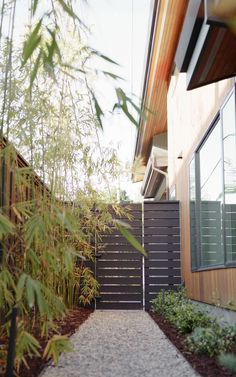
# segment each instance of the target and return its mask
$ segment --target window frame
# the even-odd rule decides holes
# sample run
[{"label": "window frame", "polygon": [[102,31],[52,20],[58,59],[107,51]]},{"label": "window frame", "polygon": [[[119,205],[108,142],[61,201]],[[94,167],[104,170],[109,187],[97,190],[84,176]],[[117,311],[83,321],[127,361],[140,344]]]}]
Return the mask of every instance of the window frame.
[{"label": "window frame", "polygon": [[[224,211],[222,211],[221,218],[222,244],[223,242],[223,263],[220,263],[209,265],[202,266],[201,238],[201,194],[200,163],[200,153],[201,149],[208,139],[213,130],[216,126],[219,120],[220,124],[221,142],[220,140],[221,148],[221,161],[222,159],[221,168],[221,181],[223,198],[222,199],[222,209],[225,205],[225,187],[224,154],[223,124],[223,119],[222,112],[225,106],[232,95],[234,95],[235,109],[235,119],[236,117],[236,86],[235,84],[226,97],[220,109],[215,116],[209,127],[204,134],[200,142],[191,157],[188,164],[189,180],[189,220],[191,215],[190,210],[190,165],[194,159],[195,165],[195,213],[196,235],[196,246],[195,244],[196,256],[195,255],[197,267],[192,265],[191,235],[191,231],[190,234],[191,271],[194,272],[202,271],[236,267],[236,261],[227,261],[226,252],[226,247],[225,222]],[[235,120],[235,128],[236,126],[236,118]]]}]

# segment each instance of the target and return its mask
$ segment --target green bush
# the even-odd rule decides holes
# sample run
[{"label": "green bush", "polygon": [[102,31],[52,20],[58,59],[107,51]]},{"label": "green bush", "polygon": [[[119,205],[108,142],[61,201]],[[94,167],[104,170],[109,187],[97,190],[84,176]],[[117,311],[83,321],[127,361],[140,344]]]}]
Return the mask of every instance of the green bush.
[{"label": "green bush", "polygon": [[181,305],[183,303],[187,302],[187,297],[185,289],[181,288],[176,291],[170,291],[160,292],[152,302],[152,310],[157,313],[160,314],[167,316],[165,315],[171,314],[174,308]]},{"label": "green bush", "polygon": [[236,355],[232,354],[228,353],[230,354],[221,354],[218,359],[220,364],[224,367],[229,370],[233,373],[236,373]]},{"label": "green bush", "polygon": [[197,352],[195,353],[205,354],[211,357],[227,351],[231,349],[235,342],[236,336],[236,328],[232,326],[222,327],[219,324],[215,323],[211,327],[205,328],[196,328],[193,333],[186,338],[186,343],[190,351]]},{"label": "green bush", "polygon": [[[211,357],[231,350],[236,344],[236,326],[226,326],[222,327],[216,320],[192,303],[187,297],[185,289],[181,289],[176,291],[162,292],[158,294],[156,298],[152,302],[152,309],[154,312],[162,315],[183,334],[189,334],[186,339],[186,343],[190,351],[202,354],[205,354]],[[233,358],[227,355],[222,359],[222,363],[228,363],[232,369],[232,365],[234,365],[236,358],[232,361]]]},{"label": "green bush", "polygon": [[173,325],[182,333],[191,333],[195,328],[202,327],[207,327],[211,325],[212,321],[210,316],[203,312],[199,310],[197,310],[196,306],[190,303],[184,303],[180,306],[175,307],[177,308],[173,308],[173,312],[168,317],[168,318]]},{"label": "green bush", "polygon": [[158,294],[156,298],[152,302],[152,308],[154,312],[164,315],[180,332],[184,333],[188,333],[192,332],[195,328],[200,327],[206,327],[210,326],[212,322],[211,317],[202,311],[201,311],[187,298],[185,289],[183,289],[176,291],[170,291],[165,293],[164,298],[162,292]]}]

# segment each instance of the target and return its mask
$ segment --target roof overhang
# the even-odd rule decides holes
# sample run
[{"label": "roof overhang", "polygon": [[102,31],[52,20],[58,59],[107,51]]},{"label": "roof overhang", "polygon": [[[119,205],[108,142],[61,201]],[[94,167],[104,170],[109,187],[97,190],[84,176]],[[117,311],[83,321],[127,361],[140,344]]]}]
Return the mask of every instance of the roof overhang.
[{"label": "roof overhang", "polygon": [[[173,67],[173,63],[178,41],[187,7],[188,0],[172,0],[158,1],[156,0],[153,12],[152,26],[151,31],[149,49],[147,60],[146,69],[143,88],[142,105],[143,110],[147,109],[145,118],[140,119],[139,131],[136,142],[135,158],[141,158],[145,166],[147,164],[151,148],[152,139],[154,135],[165,132],[167,128],[167,91]],[[134,182],[138,180],[134,171],[133,178]]]},{"label": "roof overhang", "polygon": [[187,73],[187,89],[189,90],[224,79],[235,76],[236,72],[236,36],[226,25],[223,19],[218,17],[214,14],[214,1],[205,0],[204,6],[202,0],[190,0],[183,25],[177,50],[175,60],[177,66],[180,71]]}]

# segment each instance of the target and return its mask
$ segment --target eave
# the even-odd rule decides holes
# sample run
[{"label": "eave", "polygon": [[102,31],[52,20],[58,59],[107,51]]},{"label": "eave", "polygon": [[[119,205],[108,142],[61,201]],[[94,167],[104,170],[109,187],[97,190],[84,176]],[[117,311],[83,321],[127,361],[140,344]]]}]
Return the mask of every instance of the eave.
[{"label": "eave", "polygon": [[[149,157],[152,139],[154,135],[165,132],[167,129],[167,92],[173,65],[174,58],[183,21],[189,0],[165,0],[163,1],[156,1],[156,7],[153,14],[153,25],[151,33],[146,73],[144,81],[144,86],[142,100],[142,109],[148,109],[146,119],[141,119],[136,143],[135,158],[141,158],[146,166]],[[136,182],[137,180],[134,173],[133,177]]]}]

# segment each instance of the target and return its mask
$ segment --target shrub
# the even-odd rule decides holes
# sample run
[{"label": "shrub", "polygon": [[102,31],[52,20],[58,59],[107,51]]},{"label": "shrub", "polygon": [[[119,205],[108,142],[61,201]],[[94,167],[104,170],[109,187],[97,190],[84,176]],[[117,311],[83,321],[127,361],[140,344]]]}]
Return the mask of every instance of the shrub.
[{"label": "shrub", "polygon": [[173,309],[173,312],[169,317],[170,322],[182,333],[191,333],[195,328],[202,327],[207,327],[211,325],[212,321],[210,316],[203,312],[197,309],[193,304],[189,303],[185,303]]},{"label": "shrub", "polygon": [[170,291],[165,293],[163,303],[163,296],[162,292],[158,294],[156,298],[152,302],[152,307],[155,313],[164,315],[180,332],[185,333],[189,333],[193,331],[196,327],[207,327],[211,325],[212,321],[210,316],[202,311],[201,311],[187,298],[185,289],[181,289],[177,291]]},{"label": "shrub", "polygon": [[205,328],[196,328],[191,335],[186,338],[186,343],[190,351],[197,352],[195,353],[205,354],[211,357],[231,349],[235,342],[236,336],[236,328],[232,326],[222,327],[219,324],[215,323],[211,327]]},{"label": "shrub", "polygon": [[176,291],[172,291],[160,292],[152,302],[152,310],[157,313],[159,314],[166,315],[171,314],[174,308],[180,305],[188,300],[187,298],[185,289],[182,288]]},{"label": "shrub", "polygon": [[220,364],[224,367],[231,371],[232,373],[236,373],[236,356],[233,354],[221,354],[218,359]]}]

